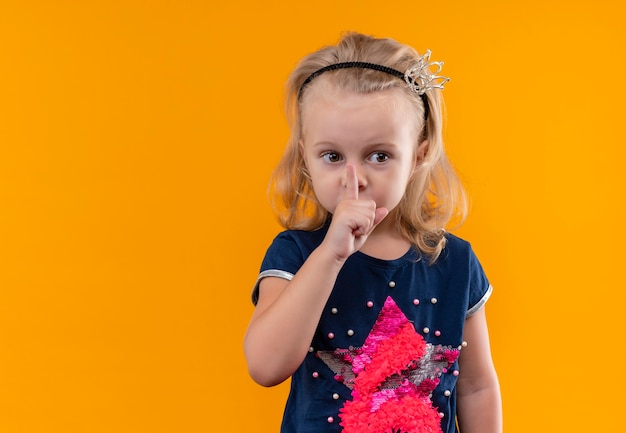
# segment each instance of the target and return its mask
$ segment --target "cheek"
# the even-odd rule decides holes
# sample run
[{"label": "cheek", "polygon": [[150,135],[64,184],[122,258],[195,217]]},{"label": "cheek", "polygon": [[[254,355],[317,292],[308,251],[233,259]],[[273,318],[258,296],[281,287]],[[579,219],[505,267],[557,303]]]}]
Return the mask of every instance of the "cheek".
[{"label": "cheek", "polygon": [[420,163],[416,160],[412,158],[405,166],[403,169],[404,184],[408,184],[409,183],[411,179],[412,179],[419,169]]},{"label": "cheek", "polygon": [[323,176],[315,178],[311,183],[315,196],[320,204],[329,212],[333,212],[339,199],[340,192],[331,180]]},{"label": "cheek", "polygon": [[314,176],[312,181],[311,181],[314,191],[316,195],[320,195],[328,197],[333,192],[331,186],[331,182],[326,177],[322,176]]},{"label": "cheek", "polygon": [[400,170],[396,172],[384,179],[384,182],[386,182],[386,188],[392,190],[391,194],[395,200],[401,199],[404,195],[406,191],[407,187],[411,180],[413,173],[412,167],[406,167],[398,169]]}]

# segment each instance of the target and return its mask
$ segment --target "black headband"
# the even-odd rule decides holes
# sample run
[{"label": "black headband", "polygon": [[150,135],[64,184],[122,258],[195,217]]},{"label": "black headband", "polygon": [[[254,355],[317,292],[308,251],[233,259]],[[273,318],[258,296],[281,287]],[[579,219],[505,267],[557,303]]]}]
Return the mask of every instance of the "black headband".
[{"label": "black headband", "polygon": [[[343,62],[341,63],[331,64],[314,72],[305,79],[300,88],[298,94],[298,100],[300,100],[306,86],[315,78],[325,72],[340,69],[357,68],[370,69],[384,72],[408,82],[406,74],[389,67],[377,64],[365,62]],[[424,105],[424,120],[428,120],[429,110],[429,106],[428,99],[425,93],[419,93]]]}]

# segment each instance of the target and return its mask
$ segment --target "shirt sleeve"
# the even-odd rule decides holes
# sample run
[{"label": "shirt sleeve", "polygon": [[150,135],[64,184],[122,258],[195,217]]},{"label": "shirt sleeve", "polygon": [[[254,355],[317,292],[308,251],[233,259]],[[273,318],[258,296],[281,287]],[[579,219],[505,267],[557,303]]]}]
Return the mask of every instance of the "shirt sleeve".
[{"label": "shirt sleeve", "polygon": [[476,255],[472,249],[470,249],[469,262],[469,296],[468,309],[466,314],[466,318],[471,316],[479,310],[487,301],[491,295],[493,289],[487,278],[483,269]]},{"label": "shirt sleeve", "polygon": [[261,280],[266,277],[277,277],[291,280],[302,265],[304,261],[303,253],[301,248],[295,238],[288,232],[283,232],[276,237],[268,249],[262,262],[259,275],[252,292],[252,301],[255,306],[257,302],[259,294],[259,285]]}]

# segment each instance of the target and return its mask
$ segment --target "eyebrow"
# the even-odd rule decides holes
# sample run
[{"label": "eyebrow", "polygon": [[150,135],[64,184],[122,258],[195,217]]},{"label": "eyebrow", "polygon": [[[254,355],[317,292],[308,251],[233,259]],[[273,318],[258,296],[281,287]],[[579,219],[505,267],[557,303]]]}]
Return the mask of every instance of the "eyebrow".
[{"label": "eyebrow", "polygon": [[[363,149],[373,150],[377,148],[391,148],[395,149],[399,147],[395,142],[385,141],[373,141],[363,145]],[[326,140],[321,140],[311,144],[311,148],[327,147],[331,148],[335,148],[342,147],[341,144],[334,141]]]}]

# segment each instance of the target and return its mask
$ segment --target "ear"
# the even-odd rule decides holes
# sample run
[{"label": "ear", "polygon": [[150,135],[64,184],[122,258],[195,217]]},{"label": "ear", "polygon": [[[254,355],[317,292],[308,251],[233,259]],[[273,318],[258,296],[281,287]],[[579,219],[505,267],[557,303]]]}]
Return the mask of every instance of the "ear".
[{"label": "ear", "polygon": [[415,154],[415,168],[417,168],[423,161],[426,157],[428,153],[429,145],[429,141],[426,139],[419,144]]}]

